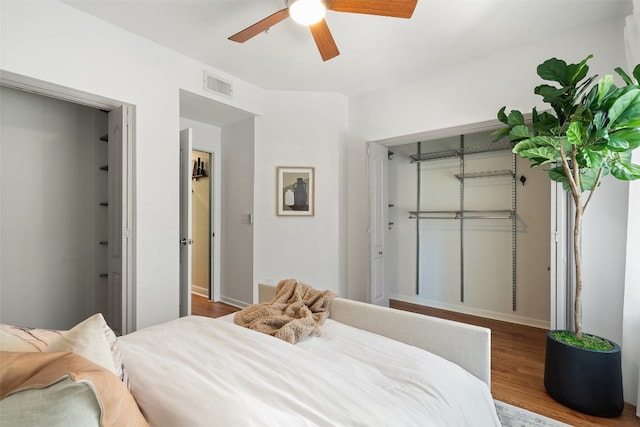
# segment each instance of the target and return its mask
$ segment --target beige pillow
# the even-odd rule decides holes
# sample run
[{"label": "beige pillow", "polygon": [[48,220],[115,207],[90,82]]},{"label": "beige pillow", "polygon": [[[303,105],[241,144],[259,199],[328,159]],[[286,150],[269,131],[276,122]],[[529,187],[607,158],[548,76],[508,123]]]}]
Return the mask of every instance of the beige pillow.
[{"label": "beige pillow", "polygon": [[0,340],[3,351],[19,351],[32,352],[36,351],[40,352],[45,350],[48,345],[60,337],[64,331],[13,326],[15,325],[0,324]]},{"label": "beige pillow", "polygon": [[30,344],[22,339],[12,334],[0,329],[0,351],[23,352],[34,352],[38,351],[35,347]]},{"label": "beige pillow", "polygon": [[[0,351],[25,352],[42,352],[53,342],[59,338],[65,331],[14,326],[15,325],[0,324]],[[129,389],[129,381],[127,372],[122,362],[122,357],[116,335],[110,327],[105,322],[104,327],[104,335],[109,345],[117,375]]]},{"label": "beige pillow", "polygon": [[106,323],[101,313],[97,313],[77,325],[70,330],[64,333],[46,348],[44,352],[72,352],[80,355],[112,372],[117,375],[113,359],[109,345],[105,337],[104,330]]}]

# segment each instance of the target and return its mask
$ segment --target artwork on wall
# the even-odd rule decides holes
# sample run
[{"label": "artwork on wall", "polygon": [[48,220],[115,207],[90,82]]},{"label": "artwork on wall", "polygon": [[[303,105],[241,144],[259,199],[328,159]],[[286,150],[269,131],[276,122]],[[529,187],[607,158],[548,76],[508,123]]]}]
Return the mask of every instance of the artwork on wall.
[{"label": "artwork on wall", "polygon": [[277,167],[277,216],[314,216],[315,203],[314,188],[315,190],[314,171],[314,167]]}]

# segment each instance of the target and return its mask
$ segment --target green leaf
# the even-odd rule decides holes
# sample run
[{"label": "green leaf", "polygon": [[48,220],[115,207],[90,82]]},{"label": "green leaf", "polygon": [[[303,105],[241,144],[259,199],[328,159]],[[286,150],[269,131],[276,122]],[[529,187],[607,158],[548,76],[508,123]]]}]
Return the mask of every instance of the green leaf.
[{"label": "green leaf", "polygon": [[535,136],[526,125],[516,125],[510,130],[509,135],[511,141],[516,141]]},{"label": "green leaf", "polygon": [[639,85],[640,83],[640,64],[639,64],[634,68],[633,73],[632,73]]},{"label": "green leaf", "polygon": [[513,127],[519,125],[524,125],[525,121],[523,116],[521,112],[517,110],[513,110],[509,113],[507,121],[509,127]]},{"label": "green leaf", "polygon": [[633,85],[633,82],[631,78],[620,67],[617,67],[613,70],[617,72],[617,73],[627,85]]},{"label": "green leaf", "polygon": [[640,128],[630,128],[628,129],[622,129],[614,132],[609,135],[611,140],[611,138],[621,139],[627,141],[629,151],[630,150],[634,150],[640,146]]},{"label": "green leaf", "polygon": [[503,123],[507,124],[507,116],[505,113],[506,106],[503,106],[499,111],[497,114],[497,118]]},{"label": "green leaf", "polygon": [[579,151],[578,161],[581,167],[592,168],[599,168],[603,165],[604,159],[602,153],[594,151],[587,149]]},{"label": "green leaf", "polygon": [[537,67],[537,74],[543,79],[549,81],[554,81],[559,83],[564,86],[568,85],[567,76],[567,65],[565,61],[556,58],[552,58],[545,61]]},{"label": "green leaf", "polygon": [[594,55],[590,55],[578,64],[569,64],[566,69],[566,74],[569,85],[574,85],[584,78],[588,72],[589,68],[586,64]]},{"label": "green leaf", "polygon": [[563,101],[562,96],[566,94],[571,88],[567,87],[557,88],[546,84],[544,85],[540,85],[534,88],[534,93],[542,96],[544,101],[550,103],[559,103]]},{"label": "green leaf", "polygon": [[558,126],[558,122],[557,118],[553,115],[547,112],[543,112],[543,113],[535,115],[534,119],[532,124],[535,131],[539,134],[547,134],[551,133],[552,129]]},{"label": "green leaf", "polygon": [[616,128],[618,129],[631,128],[640,128],[640,116],[639,118],[630,120],[625,122],[620,122],[616,124]]},{"label": "green leaf", "polygon": [[617,134],[609,134],[609,143],[606,145],[613,151],[625,151],[630,148],[629,143],[626,139]]},{"label": "green leaf", "polygon": [[610,127],[614,127],[617,121],[623,123],[623,122],[634,121],[640,118],[640,89],[632,89],[621,96],[616,100],[609,110],[608,114],[610,122]]},{"label": "green leaf", "polygon": [[625,151],[621,152],[618,152],[614,153],[614,157],[611,161],[612,164],[621,163],[627,164],[631,164],[632,156],[632,152],[630,151]]},{"label": "green leaf", "polygon": [[633,180],[640,179],[640,166],[635,164],[627,163],[615,163],[611,169],[611,174],[615,177],[620,180],[628,181]]},{"label": "green leaf", "polygon": [[513,147],[512,151],[514,154],[518,154],[522,151],[527,150],[538,147],[535,143],[530,140],[524,140],[519,142]]},{"label": "green leaf", "polygon": [[615,90],[616,88],[614,84],[613,77],[610,75],[605,75],[598,83],[597,89],[598,93],[598,105],[602,104],[603,100]]},{"label": "green leaf", "polygon": [[594,117],[593,118],[593,123],[596,129],[599,130],[603,129],[605,126],[607,118],[607,115],[605,111],[597,111]]},{"label": "green leaf", "polygon": [[548,175],[550,179],[556,182],[568,183],[568,180],[565,173],[564,169],[561,167],[556,167],[554,168],[553,168],[548,171]]},{"label": "green leaf", "polygon": [[582,129],[581,122],[571,122],[567,131],[567,138],[570,143],[577,145],[582,144]]},{"label": "green leaf", "polygon": [[537,166],[545,164],[552,163],[556,162],[559,155],[558,151],[554,149],[546,147],[537,147],[523,150],[518,153],[521,157],[529,159],[535,162]]},{"label": "green leaf", "polygon": [[566,138],[561,138],[549,136],[536,136],[530,139],[537,146],[551,147],[556,150],[560,148],[562,143]]},{"label": "green leaf", "polygon": [[[608,129],[604,128],[602,129],[598,129],[596,132],[595,136],[597,141],[605,142],[605,144],[608,143],[608,142],[610,138],[609,134]],[[588,137],[587,140],[591,140],[591,137]],[[591,144],[590,147],[592,146]]]}]

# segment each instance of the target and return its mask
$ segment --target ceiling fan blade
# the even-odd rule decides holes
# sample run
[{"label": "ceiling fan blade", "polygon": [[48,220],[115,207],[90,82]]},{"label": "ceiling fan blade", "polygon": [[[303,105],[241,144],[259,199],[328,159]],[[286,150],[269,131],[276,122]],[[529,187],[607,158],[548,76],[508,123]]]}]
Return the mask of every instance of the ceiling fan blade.
[{"label": "ceiling fan blade", "polygon": [[323,60],[326,61],[339,55],[339,51],[327,24],[325,20],[323,19],[315,24],[309,26],[313,37]]},{"label": "ceiling fan blade", "polygon": [[289,17],[289,9],[285,8],[271,15],[235,34],[229,37],[228,39],[236,42],[243,43],[258,34],[267,30],[276,24]]},{"label": "ceiling fan blade", "polygon": [[328,9],[333,11],[376,15],[403,18],[410,18],[412,15],[418,0],[392,0],[382,1],[360,0],[329,0],[328,5]]}]

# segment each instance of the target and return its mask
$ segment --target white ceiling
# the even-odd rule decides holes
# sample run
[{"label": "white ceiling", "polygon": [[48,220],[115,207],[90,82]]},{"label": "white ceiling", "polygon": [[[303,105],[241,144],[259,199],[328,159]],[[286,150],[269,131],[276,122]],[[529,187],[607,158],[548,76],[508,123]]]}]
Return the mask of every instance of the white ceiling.
[{"label": "white ceiling", "polygon": [[629,15],[632,9],[631,0],[419,0],[413,16],[410,20],[328,11],[326,21],[342,54],[324,63],[320,57],[309,30],[288,19],[243,44],[226,40],[229,36],[284,7],[284,0],[159,0],[104,0],[80,1],[72,0],[65,3],[246,81],[264,89],[337,92],[352,96],[394,86],[399,81],[411,81],[439,68],[456,65],[534,40],[542,34],[547,36],[598,22]]}]

